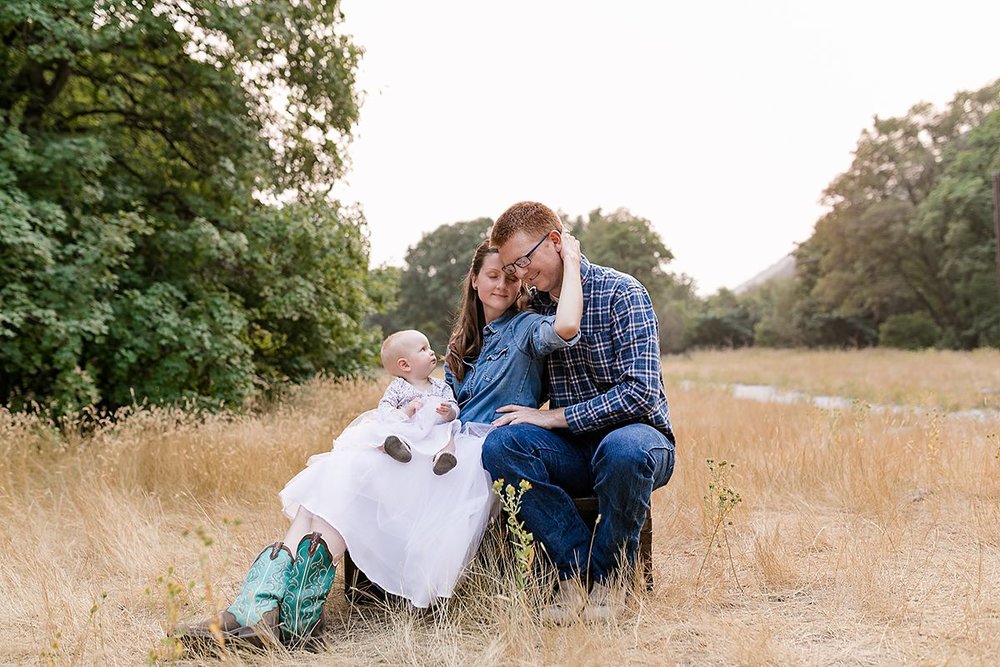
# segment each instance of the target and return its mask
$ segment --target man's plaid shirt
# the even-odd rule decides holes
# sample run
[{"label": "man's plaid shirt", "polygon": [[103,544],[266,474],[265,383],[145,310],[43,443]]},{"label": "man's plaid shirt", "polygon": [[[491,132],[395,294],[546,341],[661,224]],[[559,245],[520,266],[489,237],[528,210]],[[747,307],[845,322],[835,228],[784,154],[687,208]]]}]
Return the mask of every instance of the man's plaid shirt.
[{"label": "man's plaid shirt", "polygon": [[[575,346],[552,353],[548,361],[550,407],[565,407],[565,416],[571,432],[586,432],[629,423],[647,423],[673,439],[661,371],[658,324],[647,289],[633,277],[612,269],[592,264],[584,256],[580,262],[584,304],[580,340]],[[556,304],[547,293],[536,292],[532,303],[537,312],[548,315],[555,313]]]}]

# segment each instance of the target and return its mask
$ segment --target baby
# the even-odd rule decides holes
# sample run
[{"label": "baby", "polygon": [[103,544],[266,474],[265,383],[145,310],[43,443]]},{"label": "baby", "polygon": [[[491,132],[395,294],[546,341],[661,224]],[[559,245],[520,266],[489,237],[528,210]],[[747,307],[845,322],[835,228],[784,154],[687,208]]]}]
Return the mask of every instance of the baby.
[{"label": "baby", "polygon": [[[436,400],[440,400],[435,412],[443,422],[452,422],[458,418],[459,409],[451,389],[446,383],[430,376],[438,361],[425,335],[415,330],[404,330],[392,334],[384,340],[381,350],[381,361],[386,371],[395,377],[388,387],[379,403],[379,412],[400,411],[408,421],[425,405],[430,405]],[[437,475],[443,475],[453,469],[458,463],[455,454],[454,435],[455,429],[449,429],[447,443],[433,456],[433,472]],[[389,435],[384,440],[382,448],[391,458],[402,463],[408,463],[412,457],[410,444],[399,435]]]}]

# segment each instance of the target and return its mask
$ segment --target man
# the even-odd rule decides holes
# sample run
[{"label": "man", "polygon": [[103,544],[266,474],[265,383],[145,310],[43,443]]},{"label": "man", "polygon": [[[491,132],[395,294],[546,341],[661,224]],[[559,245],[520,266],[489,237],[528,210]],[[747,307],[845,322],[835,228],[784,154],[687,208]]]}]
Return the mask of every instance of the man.
[{"label": "man", "polygon": [[[543,620],[562,624],[582,616],[586,620],[608,620],[616,617],[624,605],[625,591],[614,576],[636,562],[640,530],[650,503],[650,492],[668,482],[674,467],[674,441],[661,374],[657,322],[647,290],[630,275],[592,264],[584,256],[581,261],[584,310],[579,344],[551,355],[548,362],[550,406],[547,410],[505,405],[483,447],[483,464],[494,479],[502,478],[515,485],[524,478],[533,488],[524,495],[520,517],[543,546],[558,570],[560,583],[551,604],[541,610]],[[491,230],[491,245],[498,248],[505,271],[520,278],[535,290],[534,307],[543,314],[553,314],[559,297],[563,272],[561,253],[562,222],[550,208],[537,202],[518,202],[501,215]],[[576,510],[571,497],[596,495],[600,517],[593,535]],[[588,597],[578,578],[586,573],[593,584]]]}]

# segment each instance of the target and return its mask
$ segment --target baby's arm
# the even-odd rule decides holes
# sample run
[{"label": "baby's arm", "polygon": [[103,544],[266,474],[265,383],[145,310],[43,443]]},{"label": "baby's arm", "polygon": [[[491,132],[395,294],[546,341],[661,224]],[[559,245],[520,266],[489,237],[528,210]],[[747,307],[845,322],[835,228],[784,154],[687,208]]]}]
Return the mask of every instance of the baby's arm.
[{"label": "baby's arm", "polygon": [[448,424],[449,434],[447,442],[434,456],[433,472],[437,475],[445,474],[455,467],[458,463],[455,452],[455,435],[461,430],[462,426],[458,420],[459,408],[450,386],[445,385],[440,394],[444,401],[436,408],[436,413]]},{"label": "baby's arm", "polygon": [[450,385],[444,384],[440,393],[443,400],[435,411],[444,421],[449,422],[458,419],[460,412],[458,405]]},{"label": "baby's arm", "polygon": [[459,415],[459,409],[456,402],[452,401],[441,402],[436,411],[436,412],[444,421],[449,422],[457,419]]},{"label": "baby's arm", "polygon": [[412,397],[407,390],[408,385],[402,380],[397,377],[387,388],[379,402],[378,409],[381,414],[386,415],[400,414],[405,418],[411,418],[422,404],[418,397]]},{"label": "baby's arm", "polygon": [[420,397],[414,397],[400,409],[407,418],[412,418],[415,413],[423,406],[423,402]]}]

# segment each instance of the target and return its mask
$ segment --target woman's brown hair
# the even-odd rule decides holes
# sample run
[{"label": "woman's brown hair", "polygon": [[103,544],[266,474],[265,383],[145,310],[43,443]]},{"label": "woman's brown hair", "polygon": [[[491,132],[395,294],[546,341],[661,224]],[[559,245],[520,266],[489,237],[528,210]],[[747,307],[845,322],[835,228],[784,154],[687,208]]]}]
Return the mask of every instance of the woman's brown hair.
[{"label": "woman's brown hair", "polygon": [[[498,249],[491,247],[488,240],[481,243],[475,251],[470,269],[465,278],[462,300],[453,326],[445,359],[451,372],[458,381],[463,380],[465,373],[465,358],[477,358],[482,348],[483,340],[482,330],[486,323],[483,306],[473,285],[473,279],[479,274],[487,255],[499,253]],[[509,309],[517,311],[523,308],[526,302],[527,292],[523,284],[520,285],[518,297]]]}]

